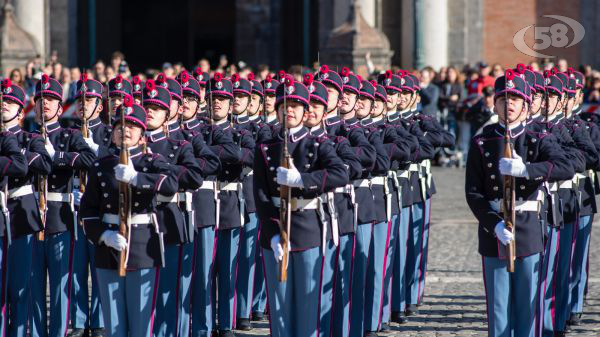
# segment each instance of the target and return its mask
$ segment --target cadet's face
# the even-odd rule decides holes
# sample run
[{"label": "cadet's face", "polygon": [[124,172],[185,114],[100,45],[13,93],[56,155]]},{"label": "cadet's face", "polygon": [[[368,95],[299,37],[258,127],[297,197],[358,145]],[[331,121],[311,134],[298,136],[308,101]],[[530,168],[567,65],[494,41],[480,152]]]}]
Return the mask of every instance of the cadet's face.
[{"label": "cadet's face", "polygon": [[272,94],[267,94],[269,95],[265,95],[265,103],[264,101],[266,111],[269,113],[275,112],[275,106],[276,96]]},{"label": "cadet's face", "polygon": [[325,107],[326,106],[321,103],[311,100],[309,108],[309,112],[307,114],[307,118],[305,124],[305,126],[311,128],[320,124],[322,120],[323,116],[325,112]]},{"label": "cadet's face", "polygon": [[244,113],[247,109],[249,105],[250,101],[250,96],[243,94],[237,94],[234,96],[233,113],[237,115]]},{"label": "cadet's face", "polygon": [[360,119],[362,119],[369,116],[373,105],[373,101],[365,97],[360,97],[358,98],[356,110],[356,117]]},{"label": "cadet's face", "polygon": [[200,102],[202,103],[206,102],[205,101],[206,88],[204,86],[200,86]]},{"label": "cadet's face", "polygon": [[284,108],[287,112],[287,116],[286,123],[287,128],[293,128],[298,126],[304,123],[307,118],[307,114],[304,113],[305,108],[301,103],[294,101],[289,101],[285,104],[281,103],[278,108],[279,118],[280,121],[283,120],[283,116]]},{"label": "cadet's face", "polygon": [[225,119],[232,110],[231,99],[219,96],[214,96],[212,99],[212,109],[213,119],[217,121]]},{"label": "cadet's face", "polygon": [[148,104],[150,105],[146,105],[147,115],[147,125],[149,130],[153,130],[157,129],[163,125],[166,121],[167,116],[168,112],[167,109],[158,106],[153,104]]},{"label": "cadet's face", "polygon": [[134,98],[134,102],[139,105],[141,105],[142,102],[141,97],[142,96],[135,96]]},{"label": "cadet's face", "polygon": [[198,100],[195,96],[188,95],[184,95],[182,108],[183,118],[186,120],[193,118],[196,113],[198,105],[199,105]]},{"label": "cadet's face", "polygon": [[583,104],[583,102],[584,94],[582,89],[577,89],[576,96],[576,104],[579,105]]},{"label": "cadet's face", "polygon": [[395,91],[391,91],[391,90],[387,92],[387,101],[386,103],[388,111],[396,111],[396,110],[398,103],[399,93]]},{"label": "cadet's face", "polygon": [[169,121],[178,117],[182,112],[182,104],[176,99],[172,99],[170,103],[169,116],[168,121],[169,119]]},{"label": "cadet's face", "polygon": [[8,100],[3,100],[2,105],[2,120],[5,122],[11,121],[15,119],[15,116],[19,113],[20,107],[18,104]]},{"label": "cadet's face", "polygon": [[561,110],[562,106],[561,99],[560,101],[560,96],[552,94],[549,94],[546,105],[542,110],[542,112],[545,116],[549,117],[552,117]]},{"label": "cadet's face", "polygon": [[374,105],[372,110],[371,111],[371,117],[375,118],[381,116],[383,113],[387,103],[380,99],[376,99],[374,102]]},{"label": "cadet's face", "polygon": [[570,114],[572,111],[575,104],[576,98],[574,97],[567,97],[566,101],[566,105],[565,106],[567,114]]},{"label": "cadet's face", "polygon": [[527,114],[526,113],[527,105],[522,97],[510,94],[508,96],[508,100],[503,96],[498,97],[495,102],[495,106],[494,109],[496,114],[498,114],[499,120],[503,123],[505,123],[505,112],[508,108],[508,124],[512,125],[522,121],[526,118]]},{"label": "cadet's face", "polygon": [[248,108],[248,113],[251,117],[252,116],[256,114],[260,111],[261,105],[261,96],[260,96],[256,94],[252,94],[251,97],[250,104]]},{"label": "cadet's face", "polygon": [[[143,133],[143,129],[135,124],[126,121],[125,126],[125,137],[124,142],[126,147],[131,147],[141,145],[144,141]],[[121,143],[121,130],[120,123],[117,123],[112,133],[112,143],[120,147]]]},{"label": "cadet's face", "polygon": [[530,114],[532,115],[537,114],[540,110],[542,102],[542,97],[543,97],[541,93],[537,93],[533,95],[533,99],[532,101]]},{"label": "cadet's face", "polygon": [[[84,101],[84,114],[86,119],[94,118],[103,110],[102,101],[95,97],[86,97]],[[79,98],[77,101],[77,113],[80,118],[82,118],[81,113],[81,101]]]},{"label": "cadet's face", "polygon": [[355,107],[357,100],[357,96],[355,93],[348,91],[344,91],[343,94],[341,101],[340,111],[343,113],[348,113],[352,111]]},{"label": "cadet's face", "polygon": [[341,103],[339,101],[339,91],[333,87],[329,85],[326,85],[327,90],[328,94],[328,102],[327,111],[329,112],[334,110],[339,107]]},{"label": "cadet's face", "polygon": [[407,109],[410,108],[412,102],[413,96],[411,92],[409,91],[402,91],[398,104],[399,110],[402,111]]},{"label": "cadet's face", "polygon": [[123,102],[123,98],[119,96],[113,96],[115,97],[110,97],[109,100],[111,109],[110,111],[112,116],[114,116],[116,112],[117,107],[121,105]]},{"label": "cadet's face", "polygon": [[60,100],[53,98],[49,97],[45,97],[43,101],[45,102],[42,108],[41,99],[36,99],[36,121],[41,124],[41,113],[43,109],[44,120],[47,122],[53,122],[57,120],[62,115],[63,109],[60,104]]}]

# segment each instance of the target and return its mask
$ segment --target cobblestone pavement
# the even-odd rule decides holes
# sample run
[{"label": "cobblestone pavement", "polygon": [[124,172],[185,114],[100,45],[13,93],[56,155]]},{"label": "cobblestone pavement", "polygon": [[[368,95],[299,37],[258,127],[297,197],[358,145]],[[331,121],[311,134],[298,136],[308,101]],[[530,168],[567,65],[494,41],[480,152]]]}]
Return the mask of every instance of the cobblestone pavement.
[{"label": "cobblestone pavement", "polygon": [[[420,316],[412,317],[410,322],[401,326],[392,324],[393,331],[381,336],[485,336],[487,331],[485,301],[481,271],[481,258],[477,251],[477,224],[469,210],[464,197],[464,169],[433,169],[438,193],[433,200],[429,259],[427,275],[427,284],[424,304],[420,309]],[[567,335],[572,336],[600,336],[600,244],[600,231],[594,228],[590,260],[590,276],[589,292],[582,325]],[[245,334],[238,333],[237,336],[265,336],[269,335],[268,322],[256,324],[259,328]]]}]

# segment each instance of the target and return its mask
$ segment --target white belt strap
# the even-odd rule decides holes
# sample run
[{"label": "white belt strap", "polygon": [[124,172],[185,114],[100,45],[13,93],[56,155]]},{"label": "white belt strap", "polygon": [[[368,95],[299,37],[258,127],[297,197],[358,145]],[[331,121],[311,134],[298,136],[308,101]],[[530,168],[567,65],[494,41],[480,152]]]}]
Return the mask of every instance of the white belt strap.
[{"label": "white belt strap", "polygon": [[62,193],[52,192],[48,192],[47,195],[47,201],[60,202],[70,202],[71,194],[72,193]]},{"label": "white belt strap", "polygon": [[407,170],[399,170],[395,172],[394,172],[397,176],[398,178],[402,178],[409,179],[409,171]]},{"label": "white belt strap", "polygon": [[382,185],[382,186],[386,184],[387,180],[388,177],[381,176],[371,177],[371,184],[374,185]]},{"label": "white belt strap", "polygon": [[371,183],[372,182],[368,179],[359,179],[353,181],[353,186],[356,188],[369,188]]},{"label": "white belt strap", "polygon": [[420,165],[418,164],[410,164],[408,170],[414,172],[419,172],[420,170]]},{"label": "white belt strap", "polygon": [[158,202],[171,203],[177,203],[178,201],[178,195],[177,193],[171,196],[167,196],[160,194],[157,195],[157,200]]},{"label": "white belt strap", "polygon": [[[153,222],[153,218],[151,213],[147,213],[149,214],[140,214],[132,215],[130,219],[130,224],[134,225],[145,224],[152,224]],[[120,224],[119,217],[117,214],[104,214],[102,220],[105,223],[118,225]]]},{"label": "white belt strap", "polygon": [[228,183],[220,182],[220,190],[225,191],[238,191],[238,183],[232,182],[234,183]]},{"label": "white belt strap", "polygon": [[30,183],[29,185],[25,185],[17,188],[12,189],[8,191],[8,198],[13,199],[11,198],[16,198],[35,193],[33,192],[33,187]]},{"label": "white belt strap", "polygon": [[[317,210],[319,206],[319,198],[309,199],[292,198],[290,201],[292,211]],[[275,207],[280,207],[281,203],[281,199],[278,197],[271,197],[272,201]]]},{"label": "white belt strap", "polygon": [[[327,205],[330,213],[332,224],[332,236],[334,241],[334,245],[337,246],[339,245],[339,229],[338,216],[337,212],[335,208],[334,197],[334,192],[327,192],[326,197]],[[324,230],[323,233],[323,241],[326,237],[326,230],[327,224],[323,223]],[[324,240],[323,243],[324,245]]]},{"label": "white belt strap", "polygon": [[199,189],[208,190],[213,190],[215,187],[215,181],[206,180],[205,179],[199,188]]}]

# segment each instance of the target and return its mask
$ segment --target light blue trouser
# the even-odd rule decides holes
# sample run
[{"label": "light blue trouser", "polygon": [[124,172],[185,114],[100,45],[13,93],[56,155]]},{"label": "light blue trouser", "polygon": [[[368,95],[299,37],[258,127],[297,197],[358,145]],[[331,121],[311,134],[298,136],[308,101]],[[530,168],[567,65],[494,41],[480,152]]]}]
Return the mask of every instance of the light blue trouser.
[{"label": "light blue trouser", "polygon": [[179,317],[178,318],[178,328],[177,336],[184,336],[188,337],[190,332],[190,311],[192,291],[191,289],[192,285],[193,262],[194,246],[194,242],[190,243],[186,243],[181,246],[181,272],[179,281],[178,308]]},{"label": "light blue trouser", "polygon": [[[369,278],[368,269],[369,256],[371,245],[373,229],[374,225],[370,223],[364,224],[358,226],[355,236],[354,255],[351,273],[350,319],[350,322],[344,322],[346,329],[349,327],[349,336],[362,337],[365,330],[364,319],[365,318],[366,290],[367,279]],[[348,337],[348,334],[343,335]]]},{"label": "light blue trouser", "polygon": [[240,242],[240,253],[238,259],[238,276],[236,288],[237,302],[237,317],[249,319],[252,311],[253,292],[256,268],[258,229],[258,220],[255,213],[249,213],[248,216],[249,221],[243,226]]},{"label": "light blue trouser", "polygon": [[192,294],[192,326],[191,324],[192,337],[209,337],[214,326],[213,318],[212,293],[214,270],[214,262],[216,250],[216,239],[214,227],[198,228],[195,240],[194,266]]},{"label": "light blue trouser", "polygon": [[353,262],[355,235],[354,233],[339,236],[339,245],[337,248],[337,260],[336,267],[334,271],[333,304],[333,315],[332,326],[333,336],[340,336],[344,337],[348,336],[350,320],[350,298],[352,283],[351,275]]},{"label": "light blue trouser", "polygon": [[394,261],[392,289],[391,312],[403,312],[406,308],[406,293],[405,289],[406,285],[406,270],[407,248],[407,242],[409,234],[410,207],[406,207],[401,210],[398,232],[396,235],[398,243],[394,256]]},{"label": "light blue trouser", "polygon": [[484,285],[485,289],[488,320],[488,337],[506,337],[517,336],[521,337],[534,336],[536,331],[535,322],[538,304],[537,295],[538,297],[539,274],[541,266],[541,258],[539,253],[523,258],[517,258],[515,262],[515,269],[513,273],[509,273],[506,268],[506,261],[502,259],[493,257],[482,257],[482,266],[484,277]]},{"label": "light blue trouser", "polygon": [[542,266],[541,275],[540,293],[543,294],[541,301],[543,323],[542,335],[551,337],[554,335],[555,301],[555,277],[559,244],[559,229],[555,227],[549,227],[547,230],[548,235],[546,243]]},{"label": "light blue trouser", "polygon": [[329,240],[326,244],[325,251],[323,255],[322,268],[320,287],[319,310],[319,337],[327,337],[331,335],[332,331],[333,308],[335,280],[335,271],[337,267],[338,252],[333,240]]},{"label": "light blue trouser", "polygon": [[424,292],[427,267],[428,255],[428,246],[430,231],[430,221],[431,199],[429,198],[425,200],[424,217],[424,221],[423,246],[423,251],[422,262],[420,266],[419,281],[419,295],[418,304],[422,303]]},{"label": "light blue trouser", "polygon": [[392,303],[392,293],[393,285],[396,281],[395,273],[404,273],[406,268],[396,271],[398,267],[396,261],[396,257],[406,255],[406,240],[400,237],[400,228],[408,228],[410,216],[410,207],[404,207],[399,215],[392,215],[389,241],[390,243],[387,252],[385,268],[385,281],[383,291],[382,307],[379,318],[378,329],[382,323],[389,323],[391,315]]},{"label": "light blue trouser", "polygon": [[406,301],[407,305],[414,305],[418,303],[419,299],[419,282],[421,271],[421,266],[423,255],[424,227],[423,208],[423,203],[416,203],[411,206],[411,219],[407,245],[406,276]]},{"label": "light blue trouser", "polygon": [[587,266],[589,257],[589,252],[591,233],[592,228],[593,216],[584,216],[579,219],[575,249],[573,258],[572,271],[570,283],[571,301],[571,305],[570,309],[571,313],[578,314],[583,312],[584,291],[588,276]]},{"label": "light blue trouser", "polygon": [[179,281],[181,273],[181,245],[171,244],[165,246],[165,266],[160,271],[161,278],[158,286],[155,321],[153,327],[153,335],[156,337],[177,337],[178,315],[178,299]]},{"label": "light blue trouser", "polygon": [[[264,313],[266,309],[267,298],[266,297],[266,288],[264,272],[264,267],[262,261],[262,251],[257,244],[256,258],[255,275],[254,279],[252,311],[254,313]],[[260,239],[260,232],[259,237]]]},{"label": "light blue trouser", "polygon": [[272,337],[316,337],[318,333],[318,322],[319,316],[318,309],[320,277],[322,266],[322,258],[321,247],[317,247],[306,250],[290,252],[287,270],[287,282],[278,282],[278,275],[279,269],[272,250],[263,249],[263,255],[267,287],[267,295],[270,311],[270,331]]},{"label": "light blue trouser", "polygon": [[571,311],[570,300],[569,281],[572,263],[573,251],[577,234],[577,223],[570,223],[561,228],[559,238],[559,247],[555,280],[556,297],[555,300],[555,316],[554,327],[555,331],[566,331],[566,322],[568,319]]},{"label": "light blue trouser", "polygon": [[387,253],[392,243],[390,239],[393,226],[392,222],[397,218],[392,220],[378,223],[373,226],[372,235],[372,243],[369,250],[369,258],[367,268],[367,274],[365,290],[364,321],[363,331],[377,331],[378,329],[383,308],[384,291],[386,272],[387,258],[391,255]]},{"label": "light blue trouser", "polygon": [[100,297],[105,325],[105,336],[110,337],[150,337],[154,320],[154,314],[157,297],[160,269],[156,268],[128,270],[125,277],[118,276],[118,270],[97,268],[96,272],[98,280]]},{"label": "light blue trouser", "polygon": [[[31,320],[31,332],[33,337],[64,337],[68,328],[71,287],[71,276],[73,251],[71,231],[52,234],[45,234],[45,241],[33,240],[33,257],[31,280],[31,297],[32,303]],[[46,301],[47,275],[49,282],[50,298],[49,333],[47,324]]]},{"label": "light blue trouser", "polygon": [[30,295],[30,279],[32,267],[33,239],[33,234],[29,234],[13,240],[8,250],[7,263],[7,300],[6,302],[7,308],[6,312],[9,313],[8,337],[25,337],[27,330],[27,324]]},{"label": "light blue trouser", "polygon": [[241,227],[232,229],[217,230],[217,234],[216,271],[217,294],[218,306],[217,304],[218,313],[218,330],[231,330],[235,328],[236,303],[235,292],[236,286],[237,266]]},{"label": "light blue trouser", "polygon": [[[71,311],[71,322],[72,328],[78,328],[82,329],[89,328],[95,329],[104,327],[99,300],[98,290],[98,286],[95,274],[95,245],[86,239],[82,226],[79,226],[77,233],[77,240],[74,241],[72,294]],[[88,279],[91,278],[92,289],[90,299],[88,288]]]}]

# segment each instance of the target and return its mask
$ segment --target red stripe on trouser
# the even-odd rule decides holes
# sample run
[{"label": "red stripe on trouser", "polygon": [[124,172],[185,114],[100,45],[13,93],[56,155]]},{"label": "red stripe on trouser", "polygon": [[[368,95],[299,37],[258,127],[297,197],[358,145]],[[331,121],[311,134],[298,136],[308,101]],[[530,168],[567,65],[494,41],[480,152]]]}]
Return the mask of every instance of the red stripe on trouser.
[{"label": "red stripe on trouser", "polygon": [[[388,225],[386,238],[386,242],[384,254],[383,270],[382,277],[381,293],[380,300],[380,305],[378,317],[377,330],[381,329],[380,328],[382,316],[383,308],[383,301],[385,290],[386,267],[387,263],[388,251],[390,242],[391,229],[392,225],[391,220],[387,222]],[[391,301],[391,296],[388,296],[390,301]],[[391,287],[391,279],[390,281],[390,289]]]}]

